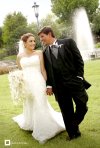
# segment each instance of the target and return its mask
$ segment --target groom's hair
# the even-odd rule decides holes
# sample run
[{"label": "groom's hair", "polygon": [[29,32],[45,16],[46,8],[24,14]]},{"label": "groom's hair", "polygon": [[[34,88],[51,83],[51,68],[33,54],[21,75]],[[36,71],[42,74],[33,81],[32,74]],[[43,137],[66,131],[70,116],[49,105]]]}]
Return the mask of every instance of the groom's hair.
[{"label": "groom's hair", "polygon": [[54,32],[53,31],[51,27],[47,26],[43,27],[39,32],[38,34],[39,36],[42,32],[43,33],[47,35],[50,33],[51,33],[51,36],[55,38]]}]

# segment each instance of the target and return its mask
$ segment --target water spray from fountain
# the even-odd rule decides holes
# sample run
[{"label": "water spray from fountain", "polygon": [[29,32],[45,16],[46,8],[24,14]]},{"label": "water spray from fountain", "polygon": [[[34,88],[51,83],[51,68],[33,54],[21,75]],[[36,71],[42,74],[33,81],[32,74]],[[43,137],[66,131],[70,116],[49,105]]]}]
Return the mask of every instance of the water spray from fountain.
[{"label": "water spray from fountain", "polygon": [[87,14],[84,8],[79,8],[81,9],[77,9],[74,14],[73,22],[74,24],[75,38],[77,45],[80,51],[84,61],[90,59],[90,55],[92,55],[93,54],[95,49],[94,47],[94,43],[92,35],[90,26]]}]

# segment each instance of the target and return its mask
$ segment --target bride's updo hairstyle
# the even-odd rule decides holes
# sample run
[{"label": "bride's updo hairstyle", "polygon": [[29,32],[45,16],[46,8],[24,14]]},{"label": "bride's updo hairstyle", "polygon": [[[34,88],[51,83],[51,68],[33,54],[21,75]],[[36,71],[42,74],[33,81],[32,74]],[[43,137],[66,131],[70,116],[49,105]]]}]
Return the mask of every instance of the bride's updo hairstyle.
[{"label": "bride's updo hairstyle", "polygon": [[18,52],[19,54],[24,52],[25,50],[24,42],[25,44],[30,36],[34,37],[35,36],[31,33],[27,33],[22,35],[20,40],[19,43],[19,47]]},{"label": "bride's updo hairstyle", "polygon": [[21,37],[21,40],[24,42],[28,41],[27,40],[30,36],[34,37],[35,36],[31,33],[25,33],[27,34],[23,34]]}]

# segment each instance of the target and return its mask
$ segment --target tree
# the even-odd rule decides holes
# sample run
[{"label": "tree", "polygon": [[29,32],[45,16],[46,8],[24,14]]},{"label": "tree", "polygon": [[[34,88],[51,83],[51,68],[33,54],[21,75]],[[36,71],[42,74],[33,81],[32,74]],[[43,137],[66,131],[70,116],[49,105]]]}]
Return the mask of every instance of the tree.
[{"label": "tree", "polygon": [[67,30],[67,25],[66,25],[62,22],[63,23],[59,22],[58,18],[54,15],[47,15],[46,18],[42,19],[40,23],[41,28],[45,26],[49,26],[53,29],[54,33],[55,34],[57,38],[67,37],[69,33],[69,30]]},{"label": "tree", "polygon": [[32,23],[28,26],[33,34],[34,34],[36,41],[36,48],[41,47],[41,49],[42,49],[40,40],[38,36],[39,29],[40,28],[44,27],[45,26],[51,26],[53,28],[54,32],[58,38],[61,36],[61,31],[60,30],[62,29],[59,29],[63,27],[60,27],[60,24],[58,24],[57,19],[54,15],[48,15],[44,18],[40,20],[42,21],[39,22],[39,28],[38,27],[36,23]]},{"label": "tree", "polygon": [[95,12],[93,16],[93,20],[92,23],[93,25],[92,29],[95,35],[100,38],[100,8],[96,10],[99,10]]},{"label": "tree", "polygon": [[60,18],[61,21],[66,22],[70,21],[71,16],[76,8],[85,7],[86,10],[90,20],[92,20],[92,14],[95,12],[98,5],[98,0],[51,0],[52,4],[52,11],[54,12],[56,16]]},{"label": "tree", "polygon": [[[57,19],[58,19],[56,16],[52,15],[47,15],[46,18],[42,19],[40,23],[41,28],[45,26],[51,26],[49,27],[53,28],[54,32],[58,38],[60,36],[60,32],[59,28],[60,24],[57,23]],[[58,32],[58,30],[59,30],[59,31]]]},{"label": "tree", "polygon": [[27,20],[19,11],[18,13],[14,12],[13,14],[8,14],[4,22],[3,31],[3,35],[2,35],[5,48],[7,49],[9,54],[15,54],[16,52],[16,44],[19,40],[19,39],[22,34],[27,32],[28,31],[27,24]]},{"label": "tree", "polygon": [[0,26],[0,47],[1,49],[3,45],[2,32],[2,28]]},{"label": "tree", "polygon": [[35,22],[32,23],[28,25],[29,32],[33,33],[34,36],[36,41],[36,48],[42,47],[41,46],[41,45],[38,35],[38,30],[39,32],[38,28],[39,29],[37,25],[37,23],[33,23]]}]

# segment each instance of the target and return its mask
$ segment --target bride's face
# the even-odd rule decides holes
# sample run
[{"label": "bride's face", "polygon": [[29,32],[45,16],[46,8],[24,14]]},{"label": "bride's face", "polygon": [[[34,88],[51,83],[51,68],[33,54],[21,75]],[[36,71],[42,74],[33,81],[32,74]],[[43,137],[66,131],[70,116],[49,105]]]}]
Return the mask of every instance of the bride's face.
[{"label": "bride's face", "polygon": [[35,42],[35,38],[32,36],[30,36],[25,43],[25,48],[29,50],[31,50],[35,49],[36,43]]}]

